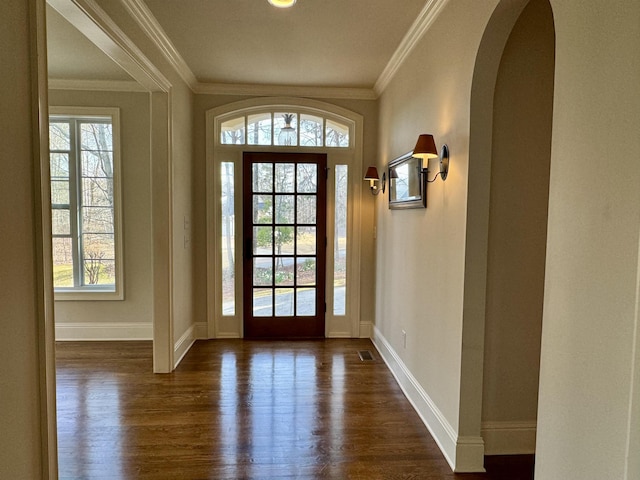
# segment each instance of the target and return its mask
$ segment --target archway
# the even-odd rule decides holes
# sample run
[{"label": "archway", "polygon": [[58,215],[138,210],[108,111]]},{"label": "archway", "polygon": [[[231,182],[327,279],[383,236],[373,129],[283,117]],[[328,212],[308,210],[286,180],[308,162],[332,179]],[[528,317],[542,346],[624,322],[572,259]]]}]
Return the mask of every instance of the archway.
[{"label": "archway", "polygon": [[[470,147],[465,290],[463,321],[463,347],[459,436],[481,437],[484,442],[484,453],[532,453],[535,445],[535,418],[523,418],[536,409],[531,389],[537,394],[540,333],[546,237],[546,207],[548,200],[548,176],[550,157],[555,37],[551,7],[548,0],[524,0],[515,2],[502,1],[497,7],[485,31],[475,64],[471,102]],[[526,331],[535,346],[522,347],[522,337],[514,334],[518,329],[500,330],[518,311],[518,297],[532,280],[527,277],[531,272],[512,264],[523,255],[530,255],[535,268],[535,287],[529,292],[525,303],[537,305],[534,314],[521,315],[522,323],[533,322]],[[510,403],[522,400],[507,386],[519,373],[526,371],[526,413],[512,411],[501,417],[494,412],[501,408],[499,397]],[[523,231],[529,216],[535,216],[534,231]],[[467,465],[477,464],[481,458],[459,459]],[[535,194],[522,193],[534,184]],[[504,369],[506,358],[515,370]],[[514,362],[513,354],[528,353]],[[522,173],[533,167],[535,175]],[[530,140],[534,140],[537,148],[531,148]],[[515,218],[525,221],[514,224]]]}]

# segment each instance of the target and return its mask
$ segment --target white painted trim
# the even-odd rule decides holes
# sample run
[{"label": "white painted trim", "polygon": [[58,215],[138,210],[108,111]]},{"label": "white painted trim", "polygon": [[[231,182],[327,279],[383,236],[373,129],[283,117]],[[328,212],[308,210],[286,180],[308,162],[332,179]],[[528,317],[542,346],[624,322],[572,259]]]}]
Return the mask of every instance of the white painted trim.
[{"label": "white painted trim", "polygon": [[142,0],[121,0],[123,4],[133,18],[161,52],[166,59],[191,89],[193,92],[198,82],[195,76],[168,36],[150,10]]},{"label": "white painted trim", "polygon": [[261,96],[284,96],[314,98],[321,98],[371,100],[378,99],[374,89],[364,88],[319,87],[309,86],[264,85],[256,84],[236,84],[206,83],[198,82],[193,89],[194,93],[199,94],[232,95]]},{"label": "white painted trim", "polygon": [[374,326],[372,322],[360,322],[359,331],[360,337],[358,338],[373,338],[374,334]]},{"label": "white painted trim", "polygon": [[484,441],[482,437],[468,436],[458,436],[457,440],[454,472],[459,473],[474,473],[485,472],[484,465]]},{"label": "white painted trim", "polygon": [[208,327],[206,322],[196,322],[194,325],[194,335],[196,339],[208,339]]},{"label": "white painted trim", "polygon": [[329,98],[375,100],[377,96],[373,89],[363,88],[296,86],[248,84],[232,84],[199,82],[193,72],[161,26],[151,11],[142,0],[122,0],[123,4],[132,17],[163,55],[168,62],[187,84],[195,94],[264,96],[295,96],[311,98]]},{"label": "white painted trim", "polygon": [[171,86],[170,82],[121,29],[94,0],[47,0],[47,3],[51,6],[134,79],[150,91],[168,91]]},{"label": "white painted trim", "polygon": [[430,27],[449,0],[429,0],[405,35],[401,42],[377,80],[373,89],[377,98],[383,92],[415,46]]},{"label": "white painted trim", "polygon": [[[218,338],[218,321],[217,306],[221,304],[221,294],[216,293],[223,287],[218,286],[217,273],[220,268],[216,249],[218,242],[214,243],[213,239],[217,230],[217,224],[221,221],[218,207],[220,200],[216,194],[220,189],[215,178],[216,166],[214,162],[214,141],[211,133],[214,127],[214,116],[207,113],[205,120],[206,131],[205,138],[205,200],[206,222],[206,256],[207,266],[206,270],[207,280],[206,288],[207,312],[207,338]],[[235,246],[237,252],[238,241]],[[243,278],[236,275],[236,279]]]},{"label": "white painted trim", "polygon": [[482,422],[482,435],[485,445],[485,455],[501,455],[524,454],[531,454],[535,453],[536,441],[536,432],[537,422],[533,419],[532,421],[514,422],[501,421],[495,422]]},{"label": "white painted trim", "polygon": [[327,332],[325,336],[327,337],[325,338],[354,338],[351,332],[337,332],[331,331],[333,332]]},{"label": "white painted trim", "polygon": [[151,227],[153,235],[152,250],[153,320],[154,329],[153,362],[154,373],[170,373],[173,368],[173,323],[174,317],[173,304],[174,300],[173,251],[173,236],[168,226],[173,225],[173,204],[172,200],[173,184],[172,150],[171,91],[167,92],[152,92],[150,96],[151,117],[151,203]]},{"label": "white painted trim", "polygon": [[633,324],[633,334],[631,356],[632,362],[630,372],[629,407],[628,413],[624,480],[631,480],[640,478],[640,437],[637,427],[640,423],[640,240],[638,243],[638,249],[636,273],[636,293]]},{"label": "white painted trim", "polygon": [[196,341],[195,334],[195,324],[192,324],[176,342],[174,346],[174,354],[173,352],[174,363],[173,368],[175,369],[180,363],[185,356]]},{"label": "white painted trim", "polygon": [[147,92],[148,90],[136,81],[114,80],[89,80],[67,79],[49,79],[48,85],[50,90],[69,90],[92,91],[104,91],[127,92]]},{"label": "white painted trim", "polygon": [[242,338],[241,335],[236,332],[218,332],[216,336],[217,339],[238,339]]},{"label": "white painted trim", "polygon": [[373,342],[381,356],[394,376],[405,395],[416,411],[438,445],[449,465],[454,471],[457,449],[457,433],[433,401],[412,374],[378,328],[374,326]]},{"label": "white painted trim", "polygon": [[433,437],[452,470],[457,473],[484,472],[483,462],[484,454],[484,443],[482,437],[458,436],[456,431],[426,392],[390,344],[374,324],[372,341],[398,383],[403,392]]},{"label": "white painted trim", "polygon": [[28,7],[30,61],[28,74],[20,73],[20,79],[30,78],[30,93],[32,157],[34,202],[33,211],[34,242],[33,247],[35,266],[36,291],[34,297],[34,310],[37,317],[37,338],[33,338],[34,346],[38,353],[39,367],[39,391],[38,398],[40,410],[40,442],[41,478],[53,480],[58,479],[58,457],[56,401],[55,328],[54,311],[51,215],[49,137],[47,69],[46,6],[44,0],[29,0]]},{"label": "white painted trim", "polygon": [[96,322],[66,323],[56,322],[55,327],[55,341],[94,341],[117,340],[151,340],[153,337],[153,324],[149,322]]},{"label": "white painted trim", "polygon": [[[326,87],[249,84],[232,84],[200,82],[152,13],[142,0],[122,0],[123,4],[131,16],[193,92],[197,94],[265,96],[290,96],[312,98],[374,100],[379,97],[418,42],[430,27],[449,0],[429,0],[408,31],[377,80],[373,88]],[[140,83],[145,91],[168,90],[171,86],[170,82],[99,6],[94,0],[47,0],[47,2],[136,80]],[[112,90],[105,84],[98,89],[107,91]]]}]

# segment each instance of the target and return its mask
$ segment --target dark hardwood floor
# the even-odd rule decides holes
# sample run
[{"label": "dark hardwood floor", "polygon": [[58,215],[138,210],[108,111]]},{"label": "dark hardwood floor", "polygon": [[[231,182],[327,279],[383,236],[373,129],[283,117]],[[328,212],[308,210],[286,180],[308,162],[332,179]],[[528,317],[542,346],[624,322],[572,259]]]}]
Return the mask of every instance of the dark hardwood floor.
[{"label": "dark hardwood floor", "polygon": [[[454,475],[438,448],[369,340],[330,340],[293,342],[224,340],[196,342],[174,374],[153,375],[151,342],[74,342],[57,344],[57,365],[59,470],[61,479],[407,479],[532,480],[532,458],[487,458],[488,474]],[[360,361],[359,350],[371,350],[374,361]]]}]

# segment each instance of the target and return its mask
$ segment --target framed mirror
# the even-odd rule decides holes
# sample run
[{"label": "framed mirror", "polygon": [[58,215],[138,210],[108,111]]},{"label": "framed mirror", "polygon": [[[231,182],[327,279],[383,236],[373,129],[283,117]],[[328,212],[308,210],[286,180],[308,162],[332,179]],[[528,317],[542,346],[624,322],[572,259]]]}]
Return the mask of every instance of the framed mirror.
[{"label": "framed mirror", "polygon": [[390,162],[388,167],[389,191],[389,209],[396,209],[419,208],[426,208],[426,190],[422,174],[422,159],[413,157],[411,151]]}]

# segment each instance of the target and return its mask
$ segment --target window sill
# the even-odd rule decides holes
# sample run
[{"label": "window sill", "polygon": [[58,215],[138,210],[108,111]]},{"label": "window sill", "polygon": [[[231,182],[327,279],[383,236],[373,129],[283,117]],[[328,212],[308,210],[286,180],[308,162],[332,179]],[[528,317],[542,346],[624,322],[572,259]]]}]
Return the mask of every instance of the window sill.
[{"label": "window sill", "polygon": [[98,289],[94,288],[90,289],[83,289],[80,288],[76,289],[54,289],[54,301],[119,301],[124,300],[124,296],[122,292],[118,290],[102,289]]}]

